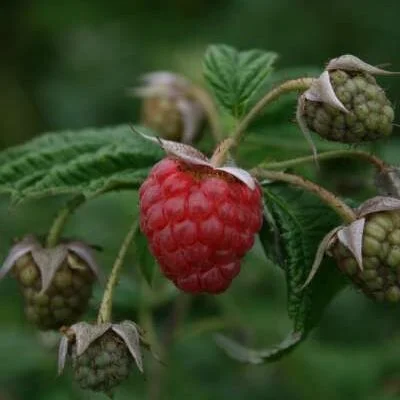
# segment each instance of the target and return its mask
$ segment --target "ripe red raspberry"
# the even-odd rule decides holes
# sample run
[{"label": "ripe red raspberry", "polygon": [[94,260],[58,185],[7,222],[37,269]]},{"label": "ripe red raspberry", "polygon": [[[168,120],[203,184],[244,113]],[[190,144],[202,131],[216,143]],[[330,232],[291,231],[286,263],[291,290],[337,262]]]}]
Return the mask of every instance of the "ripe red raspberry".
[{"label": "ripe red raspberry", "polygon": [[262,226],[262,210],[261,191],[257,184],[253,191],[247,185],[225,171],[218,171],[208,166],[190,165],[174,158],[165,158],[153,167],[149,176],[140,189],[140,222],[143,233],[147,236],[152,254],[157,260],[165,276],[173,281],[177,287],[186,292],[197,293],[201,292],[220,293],[227,289],[234,277],[239,273],[241,259],[253,245],[255,235]]}]

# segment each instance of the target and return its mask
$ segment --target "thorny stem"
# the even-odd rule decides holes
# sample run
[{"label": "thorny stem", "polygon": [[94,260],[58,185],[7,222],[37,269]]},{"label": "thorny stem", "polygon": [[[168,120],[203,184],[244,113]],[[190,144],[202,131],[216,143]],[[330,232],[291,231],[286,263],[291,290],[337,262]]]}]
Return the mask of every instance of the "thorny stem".
[{"label": "thorny stem", "polygon": [[135,233],[138,227],[137,217],[135,216],[134,220],[128,232],[125,237],[115,261],[110,274],[100,307],[97,320],[98,324],[110,322],[111,321],[112,307],[113,291],[118,282],[120,273],[122,267],[127,253],[130,246]]},{"label": "thorny stem", "polygon": [[[380,172],[385,171],[389,166],[382,160],[375,156],[364,151],[354,150],[339,150],[337,151],[332,151],[321,153],[316,156],[317,160],[326,160],[345,157],[358,158],[366,161],[370,163]],[[258,166],[268,170],[273,169],[284,169],[308,162],[315,161],[315,156],[306,156],[277,162],[263,163]]]},{"label": "thorny stem", "polygon": [[85,201],[85,197],[81,195],[75,197],[67,203],[64,207],[60,209],[55,218],[48,234],[46,242],[46,247],[50,248],[55,246],[58,244],[61,234],[68,219],[71,214]]},{"label": "thorny stem", "polygon": [[275,181],[282,181],[302,188],[316,195],[326,204],[336,212],[346,223],[350,223],[356,220],[357,218],[353,210],[335,195],[322,187],[300,176],[289,174],[283,172],[266,170],[261,168],[254,168],[251,172],[253,175],[259,178],[263,178]]},{"label": "thorny stem", "polygon": [[190,90],[189,94],[202,105],[207,117],[210,127],[212,136],[217,143],[221,141],[223,137],[221,127],[219,116],[215,103],[207,91],[202,88],[197,86],[193,86]]},{"label": "thorny stem", "polygon": [[220,162],[224,162],[226,157],[225,157],[232,148],[238,146],[247,128],[254,119],[263,109],[266,106],[270,103],[278,99],[283,94],[293,91],[303,91],[308,89],[316,78],[297,78],[299,79],[289,80],[276,87],[270,91],[263,97],[259,100],[239,124],[232,135],[230,144],[224,149],[223,153],[219,158]]}]

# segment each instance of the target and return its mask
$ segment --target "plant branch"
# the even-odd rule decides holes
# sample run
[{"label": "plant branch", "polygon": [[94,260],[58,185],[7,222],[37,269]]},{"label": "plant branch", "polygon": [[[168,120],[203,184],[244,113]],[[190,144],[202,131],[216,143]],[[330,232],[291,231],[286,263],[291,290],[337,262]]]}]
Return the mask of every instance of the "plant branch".
[{"label": "plant branch", "polygon": [[259,178],[263,178],[275,181],[282,181],[302,188],[316,195],[326,204],[336,212],[346,223],[350,223],[356,220],[357,218],[353,210],[335,195],[322,187],[302,177],[278,171],[271,171],[260,168],[254,168],[251,172],[253,175]]},{"label": "plant branch", "polygon": [[130,246],[135,233],[138,227],[137,217],[135,216],[134,220],[128,232],[125,237],[111,271],[99,310],[97,322],[99,323],[106,323],[111,321],[113,293],[114,289],[118,282],[120,273],[122,267],[127,253]]},{"label": "plant branch", "polygon": [[[331,159],[347,157],[352,158],[357,158],[365,161],[370,163],[380,172],[385,171],[389,166],[382,160],[375,156],[364,151],[354,150],[339,150],[337,151],[332,151],[321,153],[316,156],[317,160],[327,160]],[[306,156],[277,162],[266,162],[259,165],[259,167],[270,170],[271,169],[284,169],[292,167],[301,164],[309,162],[315,161],[315,156]]]},{"label": "plant branch", "polygon": [[58,212],[55,218],[48,234],[46,242],[46,246],[49,248],[56,246],[58,244],[61,234],[68,219],[73,212],[85,201],[85,197],[82,195],[78,195],[71,200],[62,208]]},{"label": "plant branch", "polygon": [[230,150],[239,144],[246,130],[250,124],[267,105],[278,99],[282,95],[294,91],[303,91],[308,89],[314,81],[314,78],[299,78],[292,80],[286,81],[273,89],[260,99],[243,119],[239,124],[231,136],[231,142],[224,150],[223,154],[219,154],[219,159],[222,164],[225,160],[226,156]]}]

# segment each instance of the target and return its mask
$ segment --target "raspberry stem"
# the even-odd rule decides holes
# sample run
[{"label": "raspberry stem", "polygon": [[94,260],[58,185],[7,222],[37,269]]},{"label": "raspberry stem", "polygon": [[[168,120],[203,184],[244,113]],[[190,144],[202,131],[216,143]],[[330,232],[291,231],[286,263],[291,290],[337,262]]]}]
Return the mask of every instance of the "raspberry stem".
[{"label": "raspberry stem", "polygon": [[278,171],[272,171],[260,168],[255,168],[250,172],[258,178],[264,178],[275,181],[282,181],[302,188],[316,195],[326,204],[331,208],[347,223],[351,223],[357,219],[356,215],[352,209],[336,196],[322,187],[300,176],[285,173]]},{"label": "raspberry stem", "polygon": [[[336,151],[332,151],[321,153],[316,156],[317,160],[327,160],[331,159],[347,157],[352,158],[357,158],[363,160],[372,164],[379,172],[383,172],[387,170],[388,166],[384,161],[375,156],[364,151],[354,150],[340,150]],[[282,161],[268,163],[268,162],[260,164],[259,167],[270,170],[271,169],[282,169],[289,168],[294,166],[312,161],[316,161],[314,156],[306,156]]]},{"label": "raspberry stem", "polygon": [[135,216],[134,220],[129,229],[127,233],[121,246],[111,271],[103,296],[99,311],[97,320],[98,324],[107,323],[111,321],[113,295],[114,289],[118,282],[120,273],[122,267],[127,253],[133,239],[134,235],[138,228],[137,216]]},{"label": "raspberry stem", "polygon": [[207,117],[210,127],[211,133],[217,143],[223,139],[223,137],[219,116],[216,106],[213,100],[207,91],[200,87],[196,86],[192,86],[188,94],[196,100],[202,105]]},{"label": "raspberry stem", "polygon": [[238,125],[237,127],[231,136],[231,140],[228,146],[225,147],[223,153],[219,155],[218,160],[220,164],[214,166],[219,167],[226,161],[226,157],[231,149],[238,146],[244,135],[246,130],[250,124],[266,106],[276,100],[282,95],[294,91],[304,91],[308,89],[316,78],[297,78],[299,79],[289,80],[274,88],[258,101],[254,106]]},{"label": "raspberry stem", "polygon": [[50,248],[55,246],[58,244],[61,234],[68,219],[73,212],[85,201],[85,197],[82,195],[78,195],[72,199],[62,208],[58,212],[54,220],[47,237],[46,243],[46,247]]}]

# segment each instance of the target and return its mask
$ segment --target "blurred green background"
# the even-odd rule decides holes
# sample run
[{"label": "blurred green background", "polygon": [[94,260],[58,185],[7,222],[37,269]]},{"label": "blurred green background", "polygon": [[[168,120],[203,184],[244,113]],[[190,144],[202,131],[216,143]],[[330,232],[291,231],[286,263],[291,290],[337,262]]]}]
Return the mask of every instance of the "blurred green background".
[{"label": "blurred green background", "polygon": [[[130,0],[98,1],[3,0],[0,5],[0,144],[3,148],[23,142],[42,132],[117,124],[138,119],[139,102],[124,95],[126,88],[136,85],[139,74],[154,70],[166,69],[184,74],[202,84],[202,57],[207,44],[222,42],[242,49],[261,48],[278,52],[281,56],[278,65],[289,75],[320,69],[329,59],[344,53],[352,53],[372,64],[390,63],[393,70],[400,70],[400,1],[338,0],[334,2],[275,0]],[[387,400],[400,397],[400,313],[398,308],[374,305],[350,287],[342,292],[326,311],[320,326],[305,343],[283,360],[273,364],[248,366],[229,359],[213,342],[214,332],[236,333],[241,342],[256,348],[269,346],[283,338],[290,329],[285,307],[285,288],[283,274],[268,263],[257,245],[247,258],[241,274],[227,293],[214,298],[210,296],[180,297],[160,276],[156,278],[156,290],[148,288],[136,271],[133,253],[128,261],[116,296],[115,317],[147,321],[151,310],[159,338],[167,343],[166,367],[147,357],[145,378],[136,373],[117,392],[116,399],[184,400],[238,399],[266,399]],[[105,396],[80,391],[72,382],[71,373],[56,377],[56,336],[39,335],[23,322],[22,300],[17,296],[17,285],[7,277],[0,285],[0,400],[101,399]],[[99,256],[105,269],[109,267],[128,226],[129,216],[136,212],[137,200],[135,193],[109,194],[82,207],[68,225],[68,233],[105,247]],[[308,146],[291,120],[294,112],[293,97],[265,115],[271,126],[260,135],[256,126],[243,150],[242,157],[263,145],[264,152],[254,157],[279,159],[296,154],[309,154]],[[3,259],[14,237],[29,232],[45,233],[63,199],[40,201],[11,210],[5,197],[0,203],[0,254]],[[372,173],[354,163],[354,174],[342,175],[349,167],[349,161],[335,161],[324,166],[318,174],[307,168],[301,171],[314,178],[331,182],[328,186],[342,194],[361,198],[371,191]],[[388,161],[399,162],[399,141],[395,131],[395,139],[372,148]],[[400,100],[400,78],[380,79],[395,105]],[[102,292],[98,288],[88,318],[93,319]],[[338,147],[320,141],[320,149]],[[182,321],[174,326],[173,321],[177,315]]]}]

